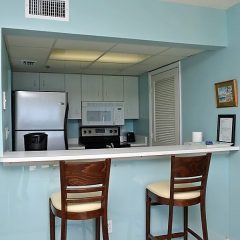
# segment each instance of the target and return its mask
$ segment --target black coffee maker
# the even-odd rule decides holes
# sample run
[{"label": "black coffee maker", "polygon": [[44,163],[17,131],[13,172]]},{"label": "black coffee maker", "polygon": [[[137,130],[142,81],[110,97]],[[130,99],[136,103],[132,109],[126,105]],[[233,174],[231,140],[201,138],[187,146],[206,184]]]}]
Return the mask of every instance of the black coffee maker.
[{"label": "black coffee maker", "polygon": [[134,132],[128,132],[127,135],[127,142],[135,142],[135,136]]},{"label": "black coffee maker", "polygon": [[44,133],[40,132],[36,132],[34,133],[25,134],[24,136],[24,139],[25,151],[36,151],[47,150],[47,141],[48,135]]}]

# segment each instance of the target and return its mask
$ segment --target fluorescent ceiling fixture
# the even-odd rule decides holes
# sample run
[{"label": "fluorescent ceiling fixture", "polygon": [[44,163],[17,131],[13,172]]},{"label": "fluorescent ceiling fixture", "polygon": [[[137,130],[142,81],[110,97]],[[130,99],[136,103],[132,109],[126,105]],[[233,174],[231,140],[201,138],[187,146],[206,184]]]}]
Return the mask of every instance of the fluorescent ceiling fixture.
[{"label": "fluorescent ceiling fixture", "polygon": [[73,50],[55,49],[51,52],[49,59],[52,60],[57,60],[76,61],[82,61],[86,62],[93,61],[100,57],[103,53],[104,52],[94,51],[87,51]]},{"label": "fluorescent ceiling fixture", "polygon": [[108,53],[104,55],[99,59],[97,60],[98,62],[111,63],[137,63],[141,62],[145,59],[149,57],[150,55],[131,54],[123,53],[115,53],[111,52],[113,53]]}]

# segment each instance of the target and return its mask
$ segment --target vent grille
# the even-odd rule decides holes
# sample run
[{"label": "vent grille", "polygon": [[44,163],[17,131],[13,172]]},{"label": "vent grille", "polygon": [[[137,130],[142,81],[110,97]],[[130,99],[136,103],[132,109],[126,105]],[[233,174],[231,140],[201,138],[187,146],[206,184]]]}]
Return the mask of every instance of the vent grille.
[{"label": "vent grille", "polygon": [[69,0],[25,0],[25,16],[28,18],[33,18],[48,19],[53,20],[68,21],[69,19]]},{"label": "vent grille", "polygon": [[36,63],[38,61],[28,60],[22,60],[20,61],[22,65],[30,67],[33,67]]}]

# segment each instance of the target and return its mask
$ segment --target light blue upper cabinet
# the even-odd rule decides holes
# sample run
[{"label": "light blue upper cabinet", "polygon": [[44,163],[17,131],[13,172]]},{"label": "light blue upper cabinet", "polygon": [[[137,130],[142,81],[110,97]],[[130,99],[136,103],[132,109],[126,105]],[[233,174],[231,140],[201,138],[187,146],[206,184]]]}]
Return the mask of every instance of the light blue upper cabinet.
[{"label": "light blue upper cabinet", "polygon": [[68,119],[81,119],[81,98],[82,100],[81,93],[81,75],[79,74],[65,74],[65,90],[68,94],[69,111],[68,115]]},{"label": "light blue upper cabinet", "polygon": [[103,97],[104,101],[123,101],[123,76],[103,76]]},{"label": "light blue upper cabinet", "polygon": [[40,73],[40,91],[65,91],[64,74],[50,73]]},{"label": "light blue upper cabinet", "polygon": [[102,79],[102,75],[82,75],[82,101],[103,101],[102,86],[103,86]]},{"label": "light blue upper cabinet", "polygon": [[39,91],[39,73],[18,72],[17,72],[13,72],[13,79],[12,90],[31,91]]},{"label": "light blue upper cabinet", "polygon": [[124,107],[124,111],[125,119],[138,119],[139,117],[139,92],[138,87],[139,89],[138,82],[138,77],[126,76],[124,76],[124,100],[125,104]]}]

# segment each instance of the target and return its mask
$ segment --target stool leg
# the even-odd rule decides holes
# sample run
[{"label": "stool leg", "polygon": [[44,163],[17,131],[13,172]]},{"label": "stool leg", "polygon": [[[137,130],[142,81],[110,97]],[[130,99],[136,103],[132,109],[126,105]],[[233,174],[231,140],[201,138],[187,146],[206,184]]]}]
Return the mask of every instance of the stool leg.
[{"label": "stool leg", "polygon": [[97,217],[96,220],[96,240],[100,240],[100,217]]},{"label": "stool leg", "polygon": [[184,240],[188,240],[188,230],[187,232],[188,224],[188,207],[184,207]]},{"label": "stool leg", "polygon": [[151,208],[151,200],[148,196],[148,192],[146,189],[146,240],[150,239],[148,237],[150,233],[150,224]]},{"label": "stool leg", "polygon": [[168,231],[167,240],[171,240],[172,233],[172,229],[173,217],[173,205],[169,205],[169,212],[168,227]]},{"label": "stool leg", "polygon": [[49,198],[49,208],[50,224],[50,240],[55,240],[55,217],[51,209],[51,201]]},{"label": "stool leg", "polygon": [[62,218],[61,221],[61,240],[66,240],[67,234],[67,220],[64,218]]},{"label": "stool leg", "polygon": [[200,202],[201,218],[202,224],[203,240],[208,240],[208,235],[207,224],[206,215],[205,200],[203,200]]},{"label": "stool leg", "polygon": [[102,226],[103,240],[109,240],[108,229],[108,222],[107,213],[107,209],[104,209],[103,211],[102,222]]}]

